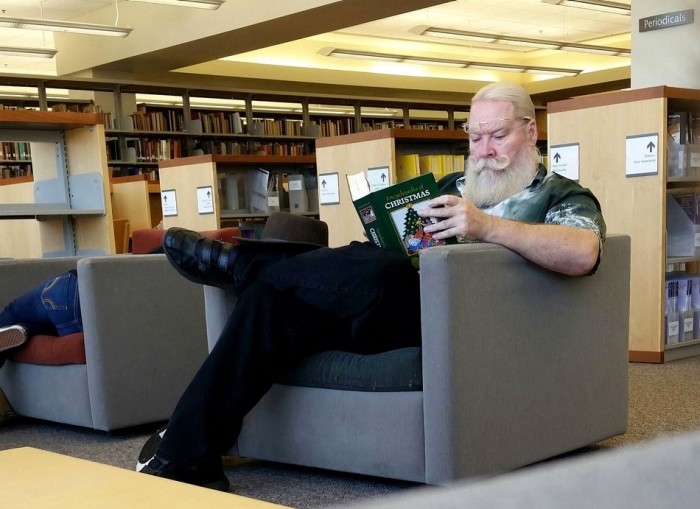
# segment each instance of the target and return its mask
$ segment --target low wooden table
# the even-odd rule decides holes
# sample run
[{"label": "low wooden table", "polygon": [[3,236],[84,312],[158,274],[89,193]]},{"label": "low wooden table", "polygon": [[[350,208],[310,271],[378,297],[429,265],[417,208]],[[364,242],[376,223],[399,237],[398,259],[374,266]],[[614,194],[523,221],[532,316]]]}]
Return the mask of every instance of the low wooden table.
[{"label": "low wooden table", "polygon": [[60,508],[79,509],[167,508],[171,509],[199,507],[203,508],[260,509],[282,508],[283,506],[177,482],[89,461],[28,447],[0,451],[0,507],[7,509],[56,509]]}]

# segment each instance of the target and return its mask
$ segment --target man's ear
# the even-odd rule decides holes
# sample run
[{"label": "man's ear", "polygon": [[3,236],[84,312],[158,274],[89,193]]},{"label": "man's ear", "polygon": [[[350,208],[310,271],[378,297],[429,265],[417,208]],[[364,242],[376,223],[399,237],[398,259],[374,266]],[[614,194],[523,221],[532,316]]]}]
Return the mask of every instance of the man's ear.
[{"label": "man's ear", "polygon": [[536,144],[538,137],[538,132],[536,122],[533,120],[531,120],[528,125],[527,129],[528,137],[529,140],[533,145]]}]

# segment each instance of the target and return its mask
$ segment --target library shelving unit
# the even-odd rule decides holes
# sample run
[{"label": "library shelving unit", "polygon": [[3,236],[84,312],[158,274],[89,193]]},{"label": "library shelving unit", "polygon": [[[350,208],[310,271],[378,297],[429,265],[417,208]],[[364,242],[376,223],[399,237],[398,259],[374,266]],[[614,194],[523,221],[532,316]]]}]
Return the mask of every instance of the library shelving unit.
[{"label": "library shelving unit", "polygon": [[320,218],[329,224],[329,245],[340,246],[355,240],[365,240],[364,231],[351,200],[346,179],[347,174],[353,174],[373,168],[389,167],[390,184],[396,183],[396,156],[413,153],[421,155],[448,154],[452,155],[465,154],[467,149],[467,135],[460,130],[383,129],[334,137],[320,138],[316,140],[316,161],[319,185],[326,174],[331,175],[334,181],[337,174],[339,203],[325,204],[323,199],[319,208]]},{"label": "library shelving unit", "polygon": [[[669,112],[680,111],[698,112],[700,108],[700,91],[662,86],[586,96],[548,104],[548,141],[551,152],[553,145],[579,144],[579,182],[594,192],[600,201],[609,232],[629,234],[632,242],[629,357],[631,361],[660,363],[671,360],[700,354],[700,341],[688,341],[665,346],[665,275],[667,265],[697,262],[700,258],[696,255],[681,258],[667,257],[667,208],[668,192],[680,186],[700,191],[700,178],[671,178],[667,172],[668,160],[667,118]],[[635,152],[629,148],[635,137],[658,136],[656,167],[650,172],[634,172]]]},{"label": "library shelving unit", "polygon": [[[270,212],[284,206],[279,195],[279,200],[269,201],[267,196],[263,196],[263,203],[272,205],[266,210],[251,208],[251,191],[250,176],[262,170],[269,172],[269,178],[299,174],[311,174],[315,176],[315,157],[311,155],[285,156],[267,155],[224,155],[208,154],[161,161],[159,165],[163,220],[164,228],[178,226],[200,231],[217,229],[223,226],[256,220],[264,220]],[[241,196],[237,208],[228,208],[232,200],[237,200]],[[228,184],[229,176],[235,183],[235,191]],[[312,203],[309,214],[318,215]]]},{"label": "library shelving unit", "polygon": [[128,219],[130,231],[152,228],[158,225],[162,218],[160,195],[160,184],[149,181],[145,175],[132,175],[123,177],[112,177],[110,180],[111,200],[113,216],[117,219]]},{"label": "library shelving unit", "polygon": [[16,257],[36,255],[31,246],[37,247],[43,257],[100,254],[114,254],[115,247],[106,159],[104,129],[97,114],[15,110],[0,110],[0,140],[10,142],[29,142],[31,146],[33,176],[21,178],[0,187],[0,225],[3,241],[2,255]]}]

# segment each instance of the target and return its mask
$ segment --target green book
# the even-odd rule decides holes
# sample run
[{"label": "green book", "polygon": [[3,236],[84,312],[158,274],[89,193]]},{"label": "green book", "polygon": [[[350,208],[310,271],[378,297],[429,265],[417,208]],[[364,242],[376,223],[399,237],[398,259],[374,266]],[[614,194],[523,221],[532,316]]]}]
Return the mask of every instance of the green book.
[{"label": "green book", "polygon": [[432,220],[418,216],[417,211],[427,206],[427,202],[440,194],[434,175],[430,173],[384,188],[371,192],[369,184],[363,172],[347,176],[353,202],[369,240],[379,247],[395,250],[409,256],[415,256],[423,249],[452,242],[434,239],[431,234],[424,232],[424,228]]}]

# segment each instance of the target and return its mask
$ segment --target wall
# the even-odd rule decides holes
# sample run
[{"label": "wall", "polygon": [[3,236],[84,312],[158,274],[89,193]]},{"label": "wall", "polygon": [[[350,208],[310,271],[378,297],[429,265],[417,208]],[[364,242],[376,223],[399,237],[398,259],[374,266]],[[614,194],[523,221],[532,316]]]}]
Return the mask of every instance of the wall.
[{"label": "wall", "polygon": [[[696,0],[633,0],[632,5],[632,18],[631,22],[632,38],[632,51],[631,84],[632,88],[641,88],[662,85],[696,89],[700,87],[700,8],[700,3]],[[694,22],[690,24],[639,33],[639,19],[687,9],[694,9]]]}]

